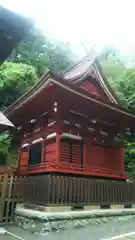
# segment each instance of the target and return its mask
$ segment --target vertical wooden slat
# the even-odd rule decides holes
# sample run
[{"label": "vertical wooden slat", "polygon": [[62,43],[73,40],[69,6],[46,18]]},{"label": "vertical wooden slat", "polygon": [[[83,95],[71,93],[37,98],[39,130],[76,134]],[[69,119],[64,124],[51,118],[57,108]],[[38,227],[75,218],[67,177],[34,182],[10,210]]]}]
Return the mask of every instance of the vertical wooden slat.
[{"label": "vertical wooden slat", "polygon": [[91,202],[91,200],[90,196],[92,192],[91,190],[93,189],[90,187],[90,184],[87,178],[87,190],[88,204],[92,203]]},{"label": "vertical wooden slat", "polygon": [[76,192],[77,190],[76,194],[77,196],[76,197],[77,203],[80,203],[80,194],[81,196],[80,187],[80,179],[78,177],[77,181]]},{"label": "vertical wooden slat", "polygon": [[4,212],[5,208],[4,210],[5,205],[4,207],[5,203],[5,200],[7,192],[8,180],[8,174],[5,174],[3,180],[2,188],[1,191],[0,206],[0,220],[2,223],[3,220]]},{"label": "vertical wooden slat", "polygon": [[55,188],[56,190],[55,182],[55,178],[56,177],[52,176],[52,202],[50,203],[54,204],[55,202]]},{"label": "vertical wooden slat", "polygon": [[28,184],[25,184],[25,190],[23,196],[23,198],[29,202],[39,204],[41,203],[46,204],[78,204],[82,203],[87,204],[124,204],[135,203],[135,184],[133,183],[120,182],[108,180],[103,180],[93,179],[82,177],[61,176],[49,175],[39,176],[28,177]]},{"label": "vertical wooden slat", "polygon": [[11,197],[12,193],[13,181],[13,176],[10,176],[8,180],[8,184],[7,189],[8,187],[7,191],[8,189],[6,203],[7,203],[6,206],[5,221],[6,222],[8,222],[9,213],[10,209],[11,206],[10,206],[12,202],[10,201],[12,201]]},{"label": "vertical wooden slat", "polygon": [[64,204],[67,203],[68,203],[68,177],[67,176],[63,179],[65,179],[65,189],[64,200]]},{"label": "vertical wooden slat", "polygon": [[60,160],[60,134],[58,133],[56,133],[56,164],[59,164]]},{"label": "vertical wooden slat", "polygon": [[45,205],[49,204],[51,201],[52,196],[51,195],[52,181],[52,179],[50,175],[51,174],[47,175],[47,177],[48,187],[47,185],[48,191],[47,190],[48,196],[47,194],[46,198],[47,199]]},{"label": "vertical wooden slat", "polygon": [[[14,217],[15,200],[17,200],[18,204],[19,203],[21,199],[19,198],[22,197],[18,194],[17,190],[17,178],[19,182],[20,178],[19,180],[16,175],[14,178],[12,191],[13,191],[12,197],[11,210],[11,219],[15,218]],[[19,184],[18,185],[20,185],[20,181]]]}]

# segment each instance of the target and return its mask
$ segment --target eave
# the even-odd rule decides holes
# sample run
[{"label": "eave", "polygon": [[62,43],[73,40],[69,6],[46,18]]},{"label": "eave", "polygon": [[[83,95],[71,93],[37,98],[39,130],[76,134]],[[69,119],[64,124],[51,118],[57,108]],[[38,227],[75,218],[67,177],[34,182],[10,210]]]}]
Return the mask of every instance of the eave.
[{"label": "eave", "polygon": [[[56,76],[55,76],[50,73],[43,77],[43,78],[35,87],[21,98],[9,107],[5,112],[5,113],[10,119],[11,121],[16,116],[21,117],[19,114],[22,110],[24,114],[27,106],[27,110],[32,108],[33,106],[33,113],[38,110],[39,106],[37,101],[38,101],[42,102],[40,100],[41,93],[42,94],[42,98],[44,98],[44,105],[48,98],[48,94],[47,96],[44,91],[50,86],[55,86],[60,89],[59,90],[60,95],[58,95],[60,100],[61,98],[61,102],[64,106],[64,97],[68,96],[67,98],[73,99],[73,103],[72,105],[77,107],[81,106],[80,111],[84,112],[83,105],[87,109],[86,112],[90,117],[89,113],[91,108],[94,110],[95,109],[99,110],[103,113],[104,111],[104,118],[102,119],[102,115],[101,117],[101,121],[105,119],[105,114],[110,119],[115,122],[115,125],[117,125],[117,118],[119,121],[119,127],[122,127],[122,125],[125,127],[133,127],[135,124],[135,115],[118,106],[111,103],[106,102],[94,97],[90,94],[88,93],[84,90],[70,83],[66,82],[62,79],[60,79]],[[100,113],[96,113],[98,117],[100,117]],[[38,107],[36,111],[35,105]],[[54,95],[55,93],[55,88],[53,93]],[[49,95],[49,93],[48,89],[46,93],[48,93]]]}]

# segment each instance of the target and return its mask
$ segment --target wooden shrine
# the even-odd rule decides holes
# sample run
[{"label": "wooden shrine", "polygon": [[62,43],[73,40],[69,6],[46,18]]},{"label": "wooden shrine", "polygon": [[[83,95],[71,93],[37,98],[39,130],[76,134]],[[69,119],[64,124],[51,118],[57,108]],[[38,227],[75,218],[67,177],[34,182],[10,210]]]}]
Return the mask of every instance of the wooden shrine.
[{"label": "wooden shrine", "polygon": [[98,177],[124,180],[126,177],[124,167],[124,154],[122,145],[116,141],[119,136],[134,126],[135,122],[135,115],[120,107],[119,103],[114,93],[103,74],[100,64],[96,58],[90,59],[87,57],[63,75],[47,72],[33,88],[10,106],[8,108],[5,113],[18,129],[17,137],[20,143],[18,175],[37,175],[51,173],[56,175],[79,176]]},{"label": "wooden shrine", "polygon": [[[32,89],[6,109],[4,113],[16,127],[17,131],[12,127],[12,132],[16,141],[16,146],[19,150],[18,159],[18,167],[15,175],[26,176],[22,184],[22,177],[20,177],[21,182],[18,184],[17,177],[14,182],[19,186],[12,189],[16,191],[13,195],[17,196],[19,191],[24,202],[29,203],[43,205],[54,205],[63,204],[76,206],[77,204],[83,206],[91,204],[98,204],[102,207],[110,206],[112,204],[122,204],[126,207],[131,207],[135,202],[135,187],[134,183],[127,182],[124,167],[124,158],[123,145],[119,142],[119,138],[127,132],[129,134],[134,129],[135,121],[135,115],[122,108],[115,94],[109,85],[96,58],[92,57],[86,57],[63,75],[55,74],[49,71],[41,79]],[[1,31],[0,42],[0,65],[8,57],[12,50],[18,43],[31,27],[31,23],[22,17],[15,14],[8,10],[0,7],[0,27]],[[0,124],[0,130],[8,129],[8,127],[1,128]],[[6,215],[9,210],[7,206]]]}]

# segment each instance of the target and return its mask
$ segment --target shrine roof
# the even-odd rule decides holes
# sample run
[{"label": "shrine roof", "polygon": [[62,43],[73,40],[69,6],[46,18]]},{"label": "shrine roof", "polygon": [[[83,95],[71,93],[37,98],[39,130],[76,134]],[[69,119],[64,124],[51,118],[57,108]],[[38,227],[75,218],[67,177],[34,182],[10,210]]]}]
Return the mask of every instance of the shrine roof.
[{"label": "shrine roof", "polygon": [[14,127],[14,125],[4,116],[2,112],[0,112],[0,132],[10,129],[12,127]]},{"label": "shrine roof", "polygon": [[[98,107],[99,108],[101,112],[105,111],[107,115],[108,113],[108,118],[112,118],[111,114],[112,112],[113,116],[117,116],[116,118],[130,123],[133,127],[135,123],[135,115],[128,111],[110,102],[111,103],[103,101],[102,101],[83,89],[75,85],[70,82],[64,81],[66,80],[61,77],[61,78],[58,76],[52,73],[48,72],[33,88],[10,106],[6,109],[4,113],[13,121],[14,118],[14,121],[16,116],[19,124],[22,120],[19,119],[19,117],[22,112],[22,116],[27,114],[26,113],[26,108],[28,113],[30,109],[32,114],[36,111],[40,111],[40,107],[41,107],[43,111],[43,106],[42,102],[44,101],[44,102],[51,97],[52,92],[49,92],[49,91],[48,87],[57,86],[60,90],[62,96],[63,93],[63,105],[64,103],[64,98],[67,94],[70,98],[75,98],[77,99],[76,104],[79,104],[83,102],[82,108],[86,103],[88,114],[90,109],[87,107],[91,106],[93,110],[94,109]],[[51,89],[51,91],[55,91],[55,89]],[[100,117],[100,113],[98,113],[98,117]],[[47,89],[46,92],[44,92],[46,88]],[[42,99],[40,99],[40,98],[42,94]],[[115,118],[115,123],[117,123],[116,120]],[[80,99],[79,103],[78,102],[79,98]]]},{"label": "shrine roof", "polygon": [[[57,81],[61,80],[65,82],[66,83],[70,83],[70,86],[75,85],[74,83],[77,81],[81,81],[82,79],[86,78],[87,74],[89,74],[91,69],[94,63],[95,64],[100,68],[100,64],[96,58],[93,58],[93,60],[89,60],[89,57],[85,58],[80,62],[81,63],[76,64],[76,66],[72,68],[64,74],[62,75],[55,73],[54,73],[51,71],[49,71],[43,75],[39,81],[27,92],[23,95],[16,101],[7,108],[5,112],[9,112],[10,110],[18,105],[19,105],[24,102],[22,101],[27,101],[29,97],[31,97],[37,93],[35,92],[40,90],[45,87],[44,86],[46,79],[50,78],[56,76],[54,77],[58,80]],[[101,101],[105,102],[105,100],[101,100],[100,96],[98,96],[92,93],[89,93],[89,95],[90,95],[96,99],[98,99]],[[86,95],[87,93],[86,89],[83,89],[83,91]],[[78,73],[78,68],[81,68],[81,72]],[[109,85],[106,79],[106,86],[109,86]],[[80,87],[78,87],[76,86],[79,91],[80,88],[80,92],[81,91]],[[113,91],[110,86],[110,90],[110,91],[114,92]],[[113,100],[112,103],[114,103]],[[113,95],[114,97],[114,94]],[[116,101],[116,98],[115,99]]]},{"label": "shrine roof", "polygon": [[2,64],[7,58],[11,53],[13,49],[20,41],[28,31],[32,25],[32,22],[24,17],[7,9],[3,7],[0,7],[0,64]]},{"label": "shrine roof", "polygon": [[67,71],[64,75],[64,79],[70,82],[74,83],[83,81],[84,79],[85,78],[91,74],[93,74],[92,73],[94,69],[97,73],[97,78],[99,82],[99,83],[103,88],[105,92],[113,103],[118,104],[119,102],[119,101],[115,93],[111,87],[107,79],[102,70],[102,68],[98,60],[95,56],[93,52],[89,52],[91,53],[87,55],[89,56],[84,57],[84,59],[83,59],[74,66]]}]

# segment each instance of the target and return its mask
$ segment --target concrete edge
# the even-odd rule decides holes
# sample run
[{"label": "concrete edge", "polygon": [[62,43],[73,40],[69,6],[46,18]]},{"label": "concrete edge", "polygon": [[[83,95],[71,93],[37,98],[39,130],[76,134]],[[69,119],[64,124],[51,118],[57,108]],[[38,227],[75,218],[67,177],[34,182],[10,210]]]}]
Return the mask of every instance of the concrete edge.
[{"label": "concrete edge", "polygon": [[92,218],[107,217],[120,216],[135,215],[135,208],[129,209],[100,209],[88,210],[76,211],[58,212],[44,212],[31,209],[25,208],[23,204],[19,204],[21,205],[17,205],[15,213],[16,215],[29,218],[43,220],[52,220],[71,219],[77,219]]}]

